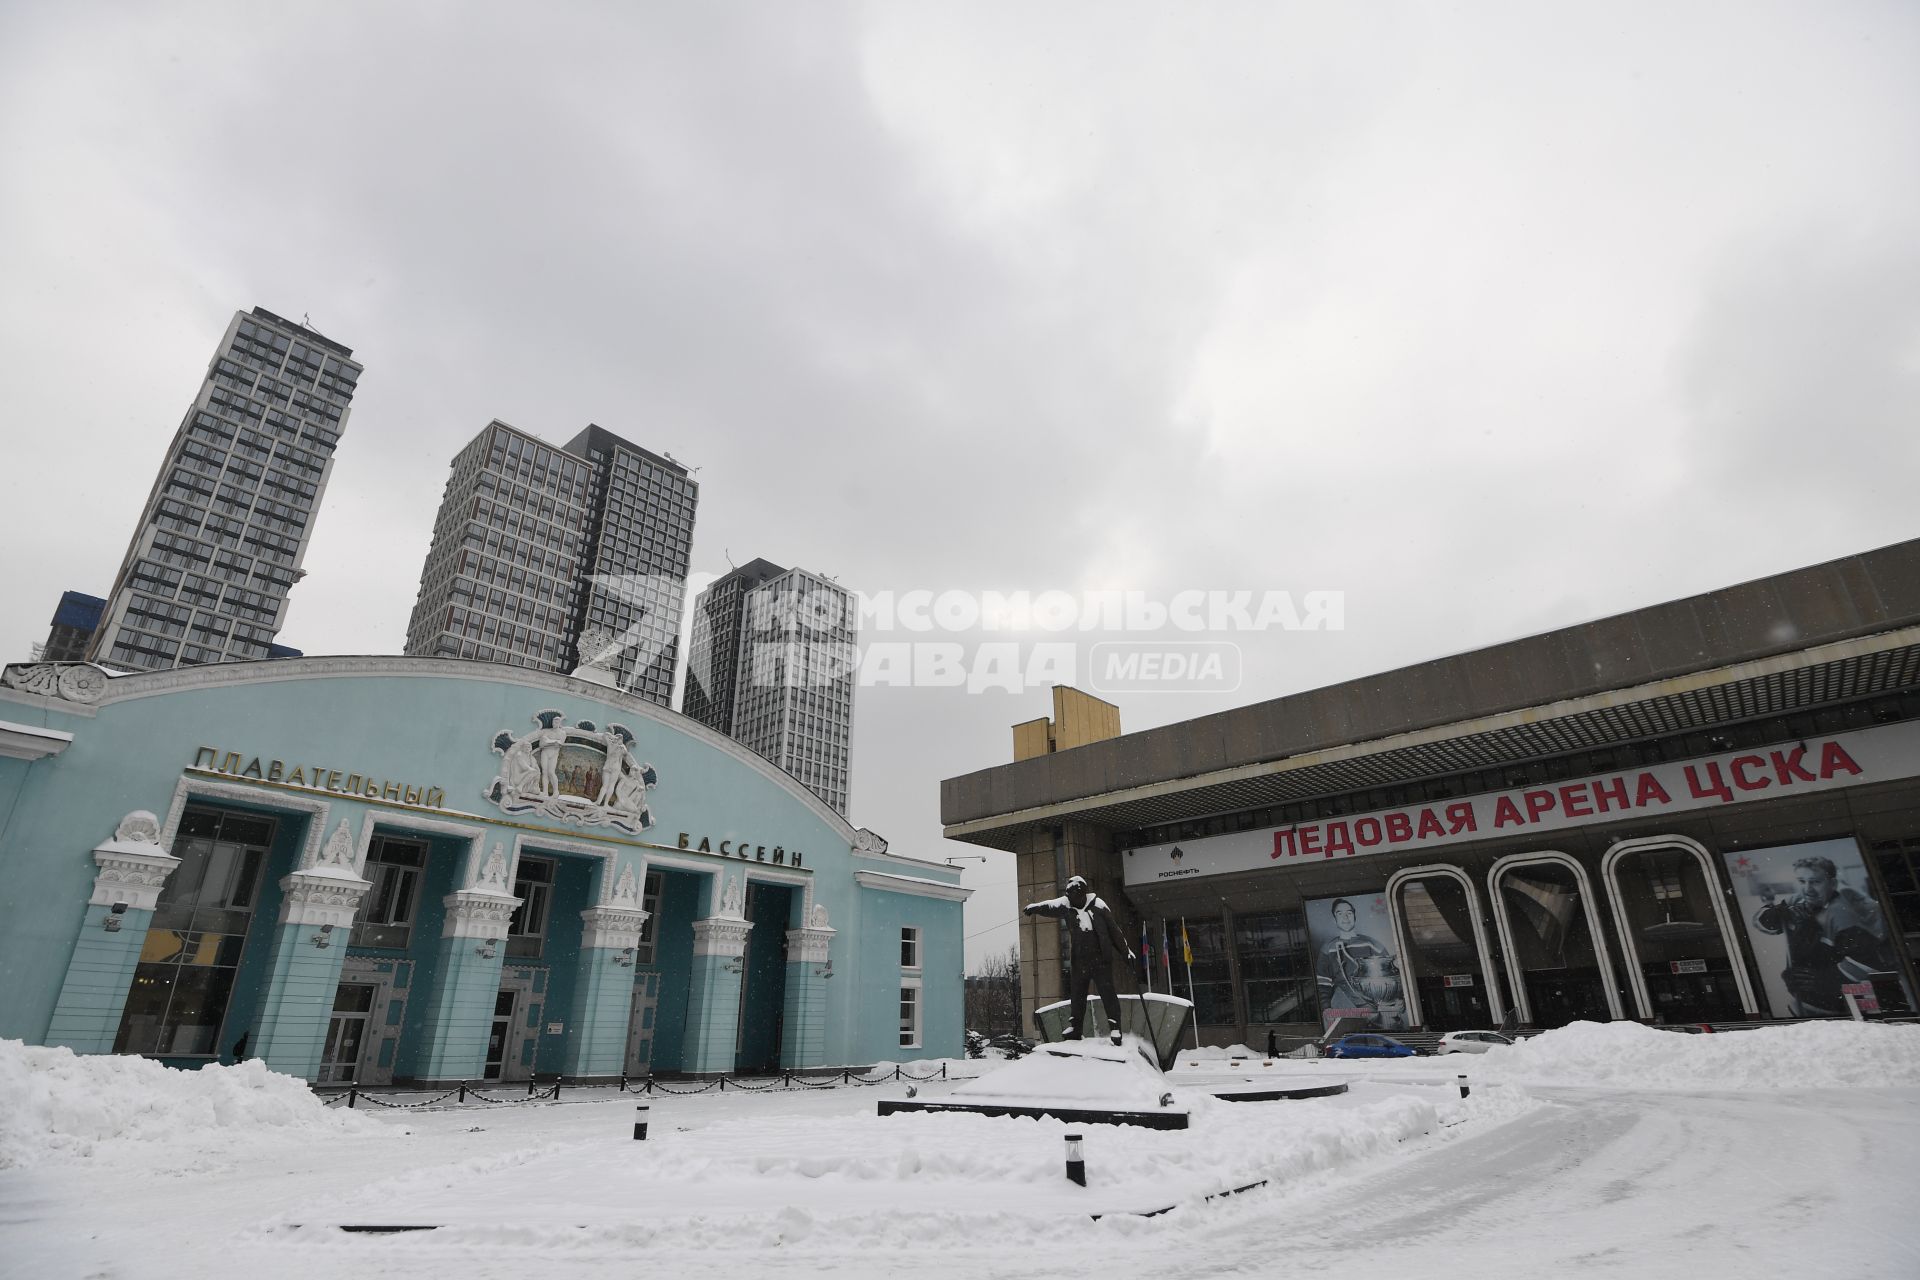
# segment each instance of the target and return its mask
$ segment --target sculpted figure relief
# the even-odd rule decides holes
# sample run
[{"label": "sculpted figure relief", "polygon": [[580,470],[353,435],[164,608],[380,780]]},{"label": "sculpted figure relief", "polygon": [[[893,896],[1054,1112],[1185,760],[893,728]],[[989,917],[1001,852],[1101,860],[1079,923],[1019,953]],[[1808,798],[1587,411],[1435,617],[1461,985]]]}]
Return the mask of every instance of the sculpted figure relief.
[{"label": "sculpted figure relief", "polygon": [[635,736],[625,725],[610,725],[604,731],[588,720],[569,726],[560,712],[548,709],[534,714],[535,729],[517,736],[507,729],[495,733],[490,748],[502,758],[497,777],[482,791],[485,798],[510,814],[531,814],[589,826],[607,826],[636,835],[655,824],[647,799],[660,779],[651,765],[635,758]]}]

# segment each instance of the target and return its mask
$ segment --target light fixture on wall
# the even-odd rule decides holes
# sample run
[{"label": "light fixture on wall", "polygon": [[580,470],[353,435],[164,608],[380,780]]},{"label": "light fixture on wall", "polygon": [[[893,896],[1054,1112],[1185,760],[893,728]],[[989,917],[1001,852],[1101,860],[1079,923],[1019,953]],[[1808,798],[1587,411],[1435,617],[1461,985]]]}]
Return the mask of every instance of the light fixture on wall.
[{"label": "light fixture on wall", "polygon": [[830,980],[834,975],[832,961],[829,959],[823,963],[814,967],[813,976],[822,980]]},{"label": "light fixture on wall", "polygon": [[108,913],[103,919],[103,929],[107,932],[117,932],[121,930],[123,923],[122,918],[128,909],[128,904],[124,902],[114,902],[111,906]]},{"label": "light fixture on wall", "polygon": [[487,959],[495,958],[496,954],[495,949],[499,940],[495,938],[489,938],[480,946],[476,947],[476,953],[480,958]]},{"label": "light fixture on wall", "polygon": [[611,962],[617,966],[632,968],[635,963],[635,947],[627,947],[614,954],[611,958]]},{"label": "light fixture on wall", "polygon": [[325,949],[331,945],[330,935],[335,927],[329,923],[321,925],[319,933],[313,935],[310,940],[317,949]]},{"label": "light fixture on wall", "polygon": [[979,861],[984,862],[988,860],[987,855],[953,855],[945,858],[946,865],[954,868],[959,862],[970,861]]},{"label": "light fixture on wall", "polygon": [[738,975],[744,971],[744,956],[735,956],[728,960],[721,970],[729,974]]}]

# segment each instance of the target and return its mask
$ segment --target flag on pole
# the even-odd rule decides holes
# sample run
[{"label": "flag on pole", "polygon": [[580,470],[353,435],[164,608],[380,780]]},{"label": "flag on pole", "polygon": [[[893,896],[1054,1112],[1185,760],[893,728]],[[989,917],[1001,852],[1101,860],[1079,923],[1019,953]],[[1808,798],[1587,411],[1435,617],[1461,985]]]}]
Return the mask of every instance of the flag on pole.
[{"label": "flag on pole", "polygon": [[[1183,956],[1187,969],[1189,989],[1189,1002],[1195,1006],[1195,1020],[1193,1029],[1195,1049],[1200,1047],[1198,1027],[1198,1012],[1193,973],[1191,948],[1184,917],[1182,917],[1181,924],[1182,946]],[[1169,969],[1170,993],[1172,987]]]},{"label": "flag on pole", "polygon": [[1146,923],[1143,918],[1141,925],[1141,933],[1140,956],[1145,981],[1150,992],[1152,990],[1151,969],[1152,952]]},{"label": "flag on pole", "polygon": [[1173,994],[1173,986],[1171,970],[1171,951],[1168,938],[1167,920],[1163,917],[1162,924],[1162,941],[1161,954],[1164,972],[1169,985],[1169,994]]}]

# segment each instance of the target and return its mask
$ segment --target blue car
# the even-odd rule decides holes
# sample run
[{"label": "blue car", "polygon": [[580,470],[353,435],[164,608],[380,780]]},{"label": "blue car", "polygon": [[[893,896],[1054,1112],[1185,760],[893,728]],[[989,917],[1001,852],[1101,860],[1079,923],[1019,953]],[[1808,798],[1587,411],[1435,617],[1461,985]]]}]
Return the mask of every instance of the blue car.
[{"label": "blue car", "polygon": [[1416,1050],[1388,1036],[1368,1033],[1357,1033],[1344,1036],[1326,1047],[1323,1056],[1337,1058],[1396,1058],[1416,1056]]}]

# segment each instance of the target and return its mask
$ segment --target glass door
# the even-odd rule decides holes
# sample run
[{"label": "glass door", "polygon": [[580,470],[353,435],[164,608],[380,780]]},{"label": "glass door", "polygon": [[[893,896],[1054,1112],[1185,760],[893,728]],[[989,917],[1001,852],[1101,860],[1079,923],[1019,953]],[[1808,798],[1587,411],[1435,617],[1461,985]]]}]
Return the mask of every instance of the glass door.
[{"label": "glass door", "polygon": [[324,1044],[318,1079],[319,1083],[352,1083],[357,1081],[368,1019],[373,1005],[375,987],[370,985],[343,984],[338,988]]},{"label": "glass door", "polygon": [[483,1072],[483,1079],[496,1080],[501,1078],[507,1058],[517,994],[511,990],[501,990],[496,997],[496,1005],[490,1029]]}]

